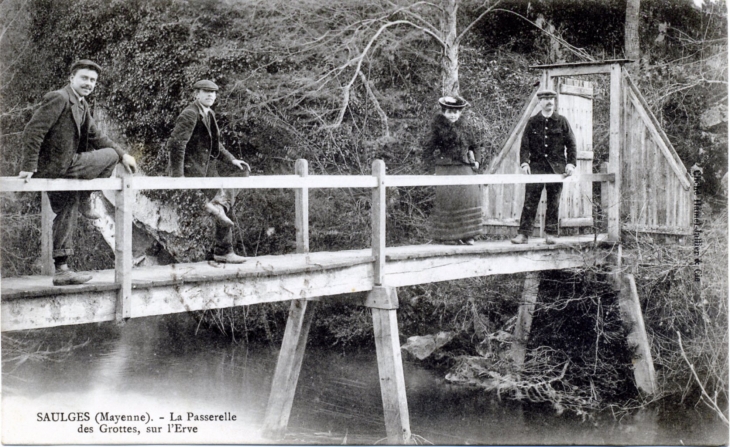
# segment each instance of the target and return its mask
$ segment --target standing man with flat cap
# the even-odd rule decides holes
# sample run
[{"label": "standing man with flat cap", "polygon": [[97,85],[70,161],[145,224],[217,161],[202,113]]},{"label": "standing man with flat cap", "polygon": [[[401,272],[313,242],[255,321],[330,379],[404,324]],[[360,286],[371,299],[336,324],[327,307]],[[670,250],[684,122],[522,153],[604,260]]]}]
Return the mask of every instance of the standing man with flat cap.
[{"label": "standing man with flat cap", "polygon": [[[48,178],[91,179],[110,177],[117,163],[121,162],[130,173],[136,172],[136,161],[98,129],[85,98],[94,91],[101,68],[91,60],[80,60],[71,66],[70,83],[62,89],[47,93],[23,131],[23,160],[19,177],[28,181],[31,177]],[[53,285],[66,285],[81,284],[90,280],[91,276],[71,271],[67,265],[67,258],[73,254],[73,239],[79,211],[90,220],[101,217],[91,209],[90,191],[56,191],[47,193],[53,211],[56,215],[53,222],[53,255],[55,267]]]},{"label": "standing man with flat cap", "polygon": [[[537,94],[541,112],[530,118],[527,123],[523,134],[520,149],[520,157],[521,169],[524,174],[562,174],[566,176],[572,175],[575,169],[577,153],[575,137],[566,118],[555,111],[555,101],[557,94],[553,89],[542,89]],[[558,233],[559,203],[562,190],[562,183],[548,183],[546,184],[526,184],[524,204],[517,237],[510,240],[515,244],[526,244],[533,228],[533,224],[543,189],[547,192],[547,202],[545,226],[546,244],[555,244]]]},{"label": "standing man with flat cap", "polygon": [[[170,168],[172,177],[218,177],[217,162],[222,159],[249,173],[251,168],[246,162],[237,159],[220,143],[220,134],[214,114],[211,108],[217,97],[218,86],[210,80],[200,80],[193,85],[195,99],[182,112],[178,117],[171,136],[166,145],[170,155]],[[213,256],[216,262],[242,264],[247,259],[234,253],[233,249],[232,228],[234,224],[227,214],[233,207],[238,191],[234,189],[220,189],[205,206],[206,211],[216,218],[216,239]]]}]

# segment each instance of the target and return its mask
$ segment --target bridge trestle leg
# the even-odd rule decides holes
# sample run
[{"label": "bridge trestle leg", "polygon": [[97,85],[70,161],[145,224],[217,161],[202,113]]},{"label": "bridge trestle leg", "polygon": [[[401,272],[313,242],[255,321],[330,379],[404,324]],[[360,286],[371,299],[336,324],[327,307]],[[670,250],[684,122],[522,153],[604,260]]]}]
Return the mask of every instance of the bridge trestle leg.
[{"label": "bridge trestle leg", "polygon": [[621,277],[621,283],[619,299],[620,314],[624,325],[628,327],[627,342],[635,354],[632,360],[635,382],[638,389],[645,394],[652,395],[656,392],[657,387],[652,355],[646,331],[635,281],[633,275],[624,273]]},{"label": "bridge trestle leg", "polygon": [[613,266],[611,273],[614,291],[618,292],[620,313],[623,324],[628,330],[627,339],[628,344],[635,354],[632,359],[635,384],[640,391],[646,395],[654,395],[657,389],[656,374],[651,353],[651,349],[646,331],[635,281],[633,275],[624,273],[622,262],[622,248],[619,244],[617,251],[608,258],[609,264]]},{"label": "bridge trestle leg", "polygon": [[285,435],[304,355],[309,331],[314,313],[315,302],[300,299],[292,301],[274,376],[264,421],[262,436],[269,439],[276,440],[283,439]]},{"label": "bridge trestle leg", "polygon": [[525,278],[520,305],[513,335],[513,342],[511,348],[511,356],[516,366],[521,369],[524,363],[526,352],[526,346],[529,339],[532,321],[532,317],[535,307],[540,281],[540,272],[527,272]]},{"label": "bridge trestle leg", "polygon": [[411,443],[411,435],[408,409],[397,319],[398,302],[396,289],[392,287],[375,286],[366,299],[364,305],[371,308],[372,314],[381,391],[388,444],[406,444]]}]

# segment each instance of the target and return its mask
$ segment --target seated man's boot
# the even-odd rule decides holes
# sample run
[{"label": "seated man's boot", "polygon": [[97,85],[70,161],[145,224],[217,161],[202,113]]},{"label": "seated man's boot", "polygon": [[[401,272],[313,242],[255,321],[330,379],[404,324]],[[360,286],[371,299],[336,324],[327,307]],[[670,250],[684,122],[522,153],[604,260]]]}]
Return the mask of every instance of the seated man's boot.
[{"label": "seated man's boot", "polygon": [[213,259],[217,262],[222,263],[241,264],[247,261],[246,257],[235,254],[236,253],[232,251],[225,255],[218,255],[214,254]]},{"label": "seated man's boot", "polygon": [[82,216],[86,218],[91,220],[95,220],[101,218],[101,215],[94,210],[92,205],[92,201],[90,197],[86,198],[80,199],[79,207],[79,211]]},{"label": "seated man's boot", "polygon": [[557,243],[558,236],[556,235],[545,234],[545,243],[548,245],[553,245]]},{"label": "seated man's boot", "polygon": [[222,205],[216,203],[211,201],[211,202],[206,203],[205,208],[206,211],[214,216],[218,222],[224,226],[230,227],[234,226],[234,222],[227,216],[225,210]]},{"label": "seated man's boot", "polygon": [[53,285],[55,286],[76,285],[85,283],[91,280],[92,276],[71,271],[66,264],[62,264],[64,265],[57,266],[53,279]]},{"label": "seated man's boot", "polygon": [[516,244],[527,244],[529,238],[525,235],[520,233],[516,237],[511,239],[511,243]]}]

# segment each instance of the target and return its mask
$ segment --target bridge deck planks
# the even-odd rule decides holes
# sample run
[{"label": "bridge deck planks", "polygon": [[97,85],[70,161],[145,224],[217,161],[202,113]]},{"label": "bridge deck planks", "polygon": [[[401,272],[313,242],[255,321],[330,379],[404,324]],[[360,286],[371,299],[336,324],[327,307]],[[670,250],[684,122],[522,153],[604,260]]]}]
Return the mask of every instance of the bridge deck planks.
[{"label": "bridge deck planks", "polygon": [[[367,291],[373,288],[373,257],[370,249],[320,252],[255,257],[240,265],[225,265],[205,262],[136,268],[132,272],[131,317],[136,317],[300,299]],[[517,246],[505,241],[481,241],[472,246],[426,245],[391,247],[386,248],[385,284],[394,287],[488,275],[579,267],[588,263],[601,263],[612,245],[605,242],[606,235],[584,235],[559,238],[560,244],[547,246],[542,239],[531,240],[530,244]],[[114,270],[95,271],[91,282],[77,286],[53,287],[50,276],[27,276],[2,279],[2,330],[6,331],[114,320],[115,316],[115,299],[118,287],[114,282]],[[596,243],[604,250],[591,250]]]}]

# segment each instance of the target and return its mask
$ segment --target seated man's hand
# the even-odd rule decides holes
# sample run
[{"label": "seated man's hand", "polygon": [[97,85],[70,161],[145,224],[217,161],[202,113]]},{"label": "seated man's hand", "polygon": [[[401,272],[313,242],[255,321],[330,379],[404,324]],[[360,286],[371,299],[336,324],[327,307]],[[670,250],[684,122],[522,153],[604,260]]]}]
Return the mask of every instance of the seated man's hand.
[{"label": "seated man's hand", "polygon": [[34,173],[33,172],[25,171],[21,171],[18,176],[20,179],[24,179],[26,184],[29,180],[30,180]]},{"label": "seated man's hand", "polygon": [[121,162],[128,172],[133,174],[137,172],[137,166],[135,158],[128,154],[124,154],[122,157]]},{"label": "seated man's hand", "polygon": [[250,173],[251,169],[249,165],[244,161],[242,160],[234,159],[233,161],[232,159],[232,164],[238,167],[239,169],[244,170],[244,165],[248,170]]},{"label": "seated man's hand", "polygon": [[521,165],[522,174],[529,175],[531,174],[531,172],[529,164],[525,163]]},{"label": "seated man's hand", "polygon": [[474,161],[471,166],[473,171],[478,171],[478,170],[480,166],[479,162],[475,161]]},{"label": "seated man's hand", "polygon": [[565,170],[565,177],[570,176],[574,173],[575,169],[575,166],[571,164],[567,164]]}]

